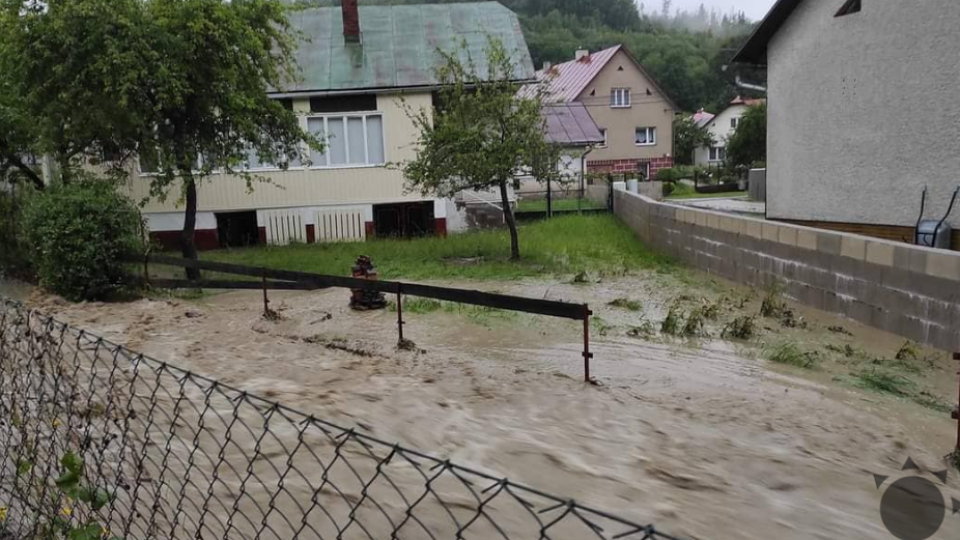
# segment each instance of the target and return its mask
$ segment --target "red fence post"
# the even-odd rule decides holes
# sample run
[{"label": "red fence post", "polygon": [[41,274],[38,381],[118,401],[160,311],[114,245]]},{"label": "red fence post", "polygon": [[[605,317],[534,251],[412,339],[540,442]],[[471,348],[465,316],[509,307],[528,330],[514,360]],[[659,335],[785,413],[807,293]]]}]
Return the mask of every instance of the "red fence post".
[{"label": "red fence post", "polygon": [[589,347],[589,329],[591,312],[588,305],[584,303],[583,308],[583,331],[584,351],[583,349],[584,366],[585,382],[589,383],[592,382],[590,375],[590,361],[593,357]]},{"label": "red fence post", "polygon": [[[955,414],[957,415],[958,429],[958,433],[957,444],[956,448],[958,453],[960,453],[960,390],[958,390],[958,402],[957,409],[955,409]],[[960,361],[960,352],[956,352],[953,356],[954,360]],[[960,372],[957,373],[960,375]],[[960,379],[960,377],[957,378]]]}]

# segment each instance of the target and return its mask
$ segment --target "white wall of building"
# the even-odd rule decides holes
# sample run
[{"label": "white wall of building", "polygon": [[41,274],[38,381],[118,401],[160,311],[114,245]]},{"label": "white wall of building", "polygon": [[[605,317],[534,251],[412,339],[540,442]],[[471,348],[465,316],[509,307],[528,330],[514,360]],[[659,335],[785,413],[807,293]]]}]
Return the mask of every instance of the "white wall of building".
[{"label": "white wall of building", "polygon": [[739,122],[739,120],[748,109],[746,105],[733,105],[720,112],[707,126],[707,130],[714,138],[714,147],[724,149],[724,151],[715,151],[712,156],[709,147],[701,147],[694,150],[694,163],[697,165],[720,164],[723,160],[722,156],[725,151],[728,138],[735,132],[735,127],[732,122]]},{"label": "white wall of building", "polygon": [[[864,0],[861,12],[834,17],[842,2],[802,1],[770,43],[768,50],[768,103],[767,212],[769,218],[852,223],[911,226],[916,222],[923,185],[929,185],[928,216],[939,218],[945,212],[951,193],[960,182],[960,111],[958,107],[960,72],[960,3],[955,0]],[[952,222],[960,225],[960,213],[953,214]]]}]

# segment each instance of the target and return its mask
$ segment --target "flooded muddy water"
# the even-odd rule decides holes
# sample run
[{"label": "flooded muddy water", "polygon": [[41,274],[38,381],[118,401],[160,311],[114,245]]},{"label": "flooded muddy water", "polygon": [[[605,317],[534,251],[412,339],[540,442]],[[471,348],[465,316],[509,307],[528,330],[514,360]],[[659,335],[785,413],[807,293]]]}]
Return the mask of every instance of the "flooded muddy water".
[{"label": "flooded muddy water", "polygon": [[[888,539],[878,511],[883,491],[876,488],[873,473],[896,476],[908,455],[927,472],[945,469],[943,457],[955,444],[957,425],[937,406],[863,387],[856,375],[893,359],[904,340],[838,318],[794,306],[793,328],[771,318],[756,318],[757,335],[748,341],[721,339],[722,328],[735,317],[758,312],[763,294],[697,275],[693,281],[654,273],[579,285],[534,280],[499,283],[456,283],[452,285],[534,297],[591,303],[595,385],[582,382],[582,323],[467,308],[405,305],[405,334],[421,350],[400,352],[396,347],[396,312],[351,312],[346,291],[270,293],[280,321],[262,319],[260,292],[223,292],[195,300],[157,299],[118,304],[69,304],[50,296],[34,293],[28,304],[159,359],[218,379],[338,423],[361,426],[374,434],[595,506],[682,536],[701,539]],[[942,404],[956,401],[956,367],[945,353],[917,348],[900,363],[918,397],[922,390]],[[706,322],[705,336],[692,339],[663,336],[658,330],[673,305],[689,312],[705,304],[718,305],[716,319]],[[766,350],[786,340],[818,356],[815,370],[769,363]],[[960,517],[947,518],[936,539],[956,539]],[[960,475],[952,473],[943,492],[960,499]],[[620,298],[640,302],[625,308],[608,304]]]}]

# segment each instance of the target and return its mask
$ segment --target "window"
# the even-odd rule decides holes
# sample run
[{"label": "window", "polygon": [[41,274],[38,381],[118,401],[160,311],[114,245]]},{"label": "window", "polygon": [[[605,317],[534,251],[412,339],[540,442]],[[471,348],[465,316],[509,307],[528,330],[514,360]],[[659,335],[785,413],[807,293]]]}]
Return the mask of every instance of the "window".
[{"label": "window", "polygon": [[738,125],[738,118],[731,118],[730,122],[730,126],[731,128],[736,129]]},{"label": "window", "polygon": [[638,127],[636,130],[636,137],[635,142],[637,146],[651,146],[656,145],[656,127]]},{"label": "window", "polygon": [[840,17],[851,14],[860,12],[862,0],[847,0],[846,2],[840,9],[836,14],[835,17]]},{"label": "window", "polygon": [[[246,157],[244,167],[247,170],[261,170],[282,169],[281,165],[273,162],[257,153],[254,149],[250,148],[245,153]],[[289,167],[301,167],[302,165],[299,159],[295,159],[285,166]],[[207,160],[201,160],[202,163]]]},{"label": "window", "polygon": [[627,108],[631,106],[630,101],[630,89],[626,88],[615,88],[611,90],[611,108]]},{"label": "window", "polygon": [[725,147],[711,147],[709,150],[709,161],[714,162],[723,161],[725,158]]},{"label": "window", "polygon": [[602,128],[601,127],[600,132],[603,138],[603,142],[598,146],[601,148],[606,148],[608,145],[608,131],[606,128]]},{"label": "window", "polygon": [[311,157],[312,167],[337,167],[363,165],[381,165],[385,163],[382,116],[378,114],[358,114],[354,115],[312,117],[308,119],[309,132],[316,134],[325,144],[325,151],[321,153],[312,150]]}]

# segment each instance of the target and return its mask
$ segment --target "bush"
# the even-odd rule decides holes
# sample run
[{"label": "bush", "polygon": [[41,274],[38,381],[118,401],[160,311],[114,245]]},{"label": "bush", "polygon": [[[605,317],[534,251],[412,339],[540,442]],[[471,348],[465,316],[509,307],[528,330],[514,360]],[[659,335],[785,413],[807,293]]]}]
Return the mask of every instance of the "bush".
[{"label": "bush", "polygon": [[662,193],[664,197],[669,197],[675,190],[677,186],[673,183],[667,182],[662,184]]},{"label": "bush", "polygon": [[23,207],[32,193],[32,189],[23,185],[12,186],[8,184],[0,184],[0,254],[0,273],[6,274],[28,279],[33,275],[30,263],[27,246],[23,239]]},{"label": "bush", "polygon": [[664,182],[675,182],[681,178],[677,170],[673,168],[665,168],[657,170],[657,180]]},{"label": "bush", "polygon": [[139,235],[140,218],[136,208],[130,200],[118,193],[112,183],[94,180],[52,188],[30,200],[24,212],[24,227],[31,258],[42,286],[72,301],[98,299],[118,288],[123,276],[122,258],[137,251],[140,245]]},{"label": "bush", "polygon": [[688,179],[692,180],[699,169],[698,167],[691,165],[679,165],[673,168],[675,169],[678,179]]}]

